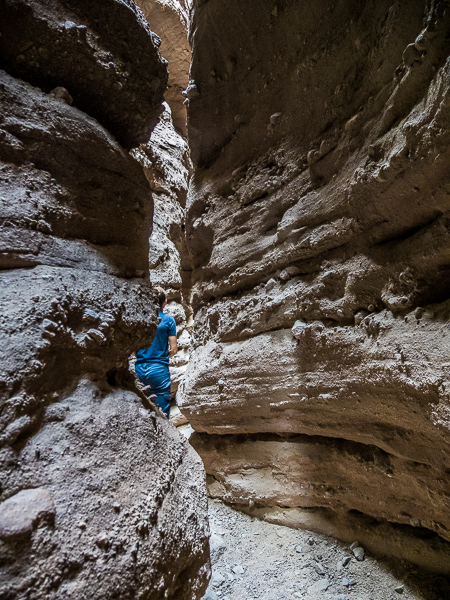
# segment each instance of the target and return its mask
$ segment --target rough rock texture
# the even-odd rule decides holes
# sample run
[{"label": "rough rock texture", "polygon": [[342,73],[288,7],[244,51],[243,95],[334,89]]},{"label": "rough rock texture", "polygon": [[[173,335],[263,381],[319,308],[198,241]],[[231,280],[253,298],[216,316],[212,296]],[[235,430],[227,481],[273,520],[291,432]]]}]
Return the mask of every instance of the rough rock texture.
[{"label": "rough rock texture", "polygon": [[[77,14],[78,43],[67,50],[94,78],[87,77],[83,97],[93,98],[91,115],[81,112],[71,81],[77,71],[68,72],[68,79],[51,81],[42,62],[21,73],[35,85],[0,71],[0,176],[1,180],[0,333],[0,597],[5,600],[22,599],[197,599],[204,591],[209,576],[204,472],[198,456],[136,388],[127,369],[127,356],[136,349],[150,344],[156,328],[157,310],[154,294],[148,279],[148,242],[153,207],[150,186],[141,167],[102,125],[111,124],[111,129],[125,141],[139,137],[160,111],[164,73],[152,36],[130,1],[101,3],[98,45],[107,44],[115,65],[120,63],[124,38],[146,32],[134,40],[137,45],[134,81],[115,105],[112,88],[104,113],[102,78],[94,66],[104,61],[97,48],[89,44],[93,10],[100,10],[98,3],[72,2],[68,10],[65,3],[9,2],[0,5],[8,20],[1,20],[3,52],[14,44],[14,35],[5,42],[22,14],[35,21],[36,35],[49,30],[40,40],[50,71],[64,73],[67,66],[53,59],[61,25]],[[138,84],[139,60],[152,56],[141,82],[144,97],[153,85],[151,100],[136,97],[136,111],[142,118],[134,120],[114,111],[129,102],[127,94]],[[70,89],[47,94],[42,91],[57,83]],[[109,19],[117,39],[108,38]],[[32,21],[21,32],[34,32]]]},{"label": "rough rock texture", "polygon": [[[65,102],[50,96],[24,82],[16,80],[3,72],[1,83],[1,98],[3,113],[1,157],[4,163],[1,170],[3,202],[2,207],[0,268],[28,267],[41,264],[88,268],[125,277],[142,277],[149,271],[145,253],[152,215],[147,181],[140,167],[99,123]],[[125,225],[133,231],[132,237]]]},{"label": "rough rock texture", "polygon": [[167,83],[166,63],[157,52],[160,40],[150,29],[142,14],[132,0],[104,0],[95,2],[64,0],[0,0],[0,66],[13,75],[41,88],[47,93],[59,86],[65,87],[72,97],[75,105],[95,118],[111,132],[126,147],[134,146],[141,142],[146,142],[160,112],[162,95]]},{"label": "rough rock texture", "polygon": [[192,167],[186,140],[175,131],[172,120],[170,106],[165,102],[164,111],[147,144],[132,152],[142,165],[151,186],[154,202],[154,210],[153,227],[149,242],[149,255],[150,279],[153,285],[162,287],[166,291],[168,302],[165,311],[176,319],[179,352],[170,361],[171,383],[171,392],[174,397],[186,369],[189,358],[190,334],[192,330],[192,312],[184,298],[184,286],[181,275],[182,258],[186,253],[184,231],[184,216],[190,171]]},{"label": "rough rock texture", "polygon": [[449,431],[450,427],[450,303],[450,178],[448,166],[450,158],[450,7],[447,1],[402,3],[391,0],[369,3],[344,0],[322,3],[263,0],[256,12],[251,4],[233,0],[227,3],[195,2],[192,26],[193,57],[188,115],[192,157],[197,168],[188,202],[186,232],[193,267],[192,284],[196,349],[181,393],[181,408],[199,434],[192,439],[214,480],[213,495],[261,511],[325,507],[342,516],[350,512],[432,531],[450,541]]},{"label": "rough rock texture", "polygon": [[188,87],[191,52],[188,37],[190,0],[138,0],[137,3],[141,8],[153,31],[157,33],[161,40],[160,52],[169,62],[169,72],[168,87],[165,93],[165,99],[171,108],[173,123],[176,129],[184,136],[186,135],[186,107],[184,103],[186,99],[182,92]]}]

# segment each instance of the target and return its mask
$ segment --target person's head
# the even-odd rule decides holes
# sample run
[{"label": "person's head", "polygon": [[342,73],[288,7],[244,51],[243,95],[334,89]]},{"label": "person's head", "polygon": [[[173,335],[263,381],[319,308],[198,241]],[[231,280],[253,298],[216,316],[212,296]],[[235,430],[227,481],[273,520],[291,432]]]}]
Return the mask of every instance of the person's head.
[{"label": "person's head", "polygon": [[160,310],[162,310],[166,304],[167,303],[166,294],[164,290],[160,287],[156,287],[155,289],[156,289],[158,295],[158,299]]}]

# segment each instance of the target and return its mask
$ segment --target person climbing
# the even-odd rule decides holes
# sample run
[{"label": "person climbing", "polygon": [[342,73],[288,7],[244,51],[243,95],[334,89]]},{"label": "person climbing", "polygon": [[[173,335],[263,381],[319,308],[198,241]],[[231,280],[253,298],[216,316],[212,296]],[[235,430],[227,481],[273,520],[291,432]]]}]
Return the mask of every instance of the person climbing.
[{"label": "person climbing", "polygon": [[175,319],[171,316],[164,313],[163,310],[167,303],[166,294],[162,288],[156,288],[158,294],[158,298],[160,309],[159,314],[160,322],[157,328],[155,337],[150,347],[146,349],[142,349],[136,352],[136,361],[135,370],[136,374],[142,383],[147,386],[150,385],[152,395],[156,395],[155,405],[156,403],[169,419],[170,415],[170,403],[171,399],[170,386],[169,357],[174,356],[178,352],[176,326]]}]

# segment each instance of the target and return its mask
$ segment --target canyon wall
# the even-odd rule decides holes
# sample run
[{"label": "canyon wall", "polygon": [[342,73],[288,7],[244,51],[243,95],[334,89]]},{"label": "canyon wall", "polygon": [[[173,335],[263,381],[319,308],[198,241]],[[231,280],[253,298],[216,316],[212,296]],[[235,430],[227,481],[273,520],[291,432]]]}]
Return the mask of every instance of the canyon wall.
[{"label": "canyon wall", "polygon": [[169,61],[169,72],[168,87],[165,93],[165,98],[171,109],[173,122],[175,129],[185,137],[187,133],[186,124],[187,117],[186,113],[185,98],[183,91],[188,87],[191,52],[187,34],[189,29],[191,0],[136,0],[153,29],[161,39],[161,53]]},{"label": "canyon wall", "polygon": [[[261,516],[296,526],[310,526],[352,540],[355,520],[380,531],[390,523],[407,536],[418,534],[447,558],[450,535],[450,378],[450,234],[450,74],[450,3],[438,0],[359,2],[350,0],[310,3],[264,0],[257,5],[235,1],[224,3],[195,1],[191,26],[192,60],[188,98],[189,141],[196,169],[187,203],[186,234],[191,264],[191,301],[195,315],[194,352],[179,396],[181,408],[197,432],[190,440],[205,461],[212,495]],[[430,560],[426,564],[448,572],[448,560]],[[387,551],[389,544],[385,537],[380,546]],[[321,521],[307,515],[326,515]],[[370,548],[377,545],[366,536]]]},{"label": "canyon wall", "polygon": [[0,5],[0,144],[1,214],[0,283],[2,310],[0,325],[1,352],[0,469],[0,597],[5,599],[158,598],[197,599],[208,582],[208,531],[203,467],[197,455],[135,387],[126,366],[130,352],[150,344],[156,328],[157,306],[148,271],[149,240],[153,210],[150,185],[140,164],[125,150],[146,142],[161,113],[168,67],[157,51],[159,40],[131,0],[107,0],[97,3],[39,0],[1,0]]}]

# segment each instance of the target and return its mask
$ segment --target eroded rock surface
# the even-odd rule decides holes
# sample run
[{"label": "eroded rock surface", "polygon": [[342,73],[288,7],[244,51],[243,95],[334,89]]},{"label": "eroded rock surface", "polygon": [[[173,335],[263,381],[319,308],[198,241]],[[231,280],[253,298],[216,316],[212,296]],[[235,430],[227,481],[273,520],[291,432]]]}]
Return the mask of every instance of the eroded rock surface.
[{"label": "eroded rock surface", "polygon": [[449,220],[450,10],[447,2],[401,4],[390,0],[372,4],[341,0],[330,3],[261,2],[257,12],[251,4],[195,2],[192,27],[193,55],[191,78],[195,91],[189,101],[189,137],[196,170],[187,210],[187,238],[192,260],[192,301],[195,313],[195,350],[181,394],[182,409],[199,433],[193,440],[215,482],[215,496],[262,510],[327,507],[342,515],[354,510],[377,519],[424,528],[450,540],[448,451],[450,435]]},{"label": "eroded rock surface", "polygon": [[42,0],[2,0],[0,7],[1,36],[0,41],[0,66],[11,74],[41,88],[47,93],[57,87],[65,87],[73,99],[74,104],[98,120],[127,148],[147,141],[161,110],[161,98],[167,83],[166,63],[157,52],[160,40],[150,29],[143,15],[132,0],[105,0],[101,2],[82,2]]},{"label": "eroded rock surface", "polygon": [[[2,192],[8,200],[2,207],[1,268],[28,267],[40,264],[87,268],[127,277],[143,277],[148,271],[148,263],[142,250],[147,244],[152,214],[147,181],[140,167],[99,123],[74,107],[2,72],[3,139],[0,152],[4,163],[1,170]],[[133,237],[124,226],[125,222],[133,231]]]},{"label": "eroded rock surface", "polygon": [[189,268],[190,260],[186,253],[184,231],[186,200],[192,166],[186,135],[186,111],[184,91],[189,82],[190,50],[188,38],[190,2],[171,0],[139,0],[139,4],[151,26],[162,39],[160,51],[170,62],[168,88],[165,94],[164,111],[152,133],[149,143],[140,147],[134,154],[143,167],[151,186],[154,200],[153,230],[149,242],[150,281],[166,291],[168,303],[164,311],[174,317],[177,325],[178,353],[170,359],[171,392],[174,399],[187,367],[193,321],[189,298],[185,297],[187,285],[185,267]]},{"label": "eroded rock surface", "polygon": [[152,29],[161,39],[160,53],[168,60],[170,65],[169,72],[168,87],[165,94],[165,98],[171,108],[174,126],[184,137],[187,133],[186,124],[187,120],[184,91],[188,87],[191,51],[188,39],[190,0],[138,0],[137,4],[140,6]]},{"label": "eroded rock surface", "polygon": [[[102,12],[94,18],[97,3],[54,3],[2,2],[3,59],[12,72],[0,72],[2,115],[0,126],[1,227],[0,286],[2,313],[0,317],[0,598],[11,599],[192,599],[200,598],[209,577],[207,538],[208,532],[203,468],[197,455],[137,389],[126,367],[130,352],[150,344],[156,328],[157,310],[154,292],[148,278],[148,246],[153,208],[150,185],[140,165],[103,126],[107,125],[124,142],[135,143],[162,109],[164,70],[153,36],[132,2],[103,3]],[[107,107],[96,61],[107,60],[97,48],[107,43],[114,65],[122,61],[124,42],[131,34],[139,47],[128,70],[132,81],[123,96],[109,87]],[[30,81],[18,80],[16,67],[4,57],[16,38],[12,32],[24,14],[28,17],[21,32],[39,35],[44,57],[52,53],[46,71],[44,62],[26,67],[19,74]],[[61,27],[74,36],[60,64],[55,56]],[[81,95],[88,103],[82,105],[68,79],[58,77],[67,70],[70,81],[85,72]],[[140,78],[144,96],[152,89],[151,99],[127,97]],[[80,71],[68,68],[64,61],[69,55],[79,59]],[[121,111],[128,103],[129,119]]]}]

